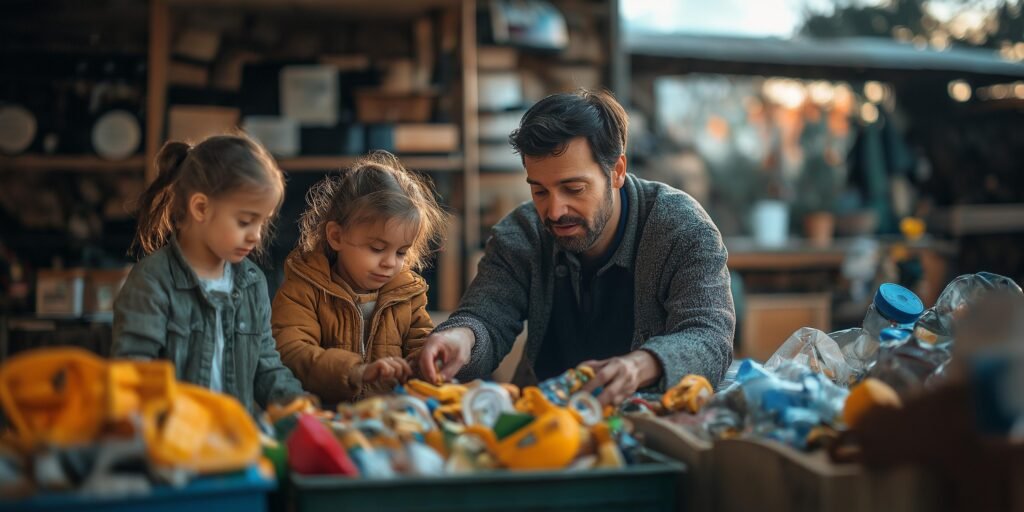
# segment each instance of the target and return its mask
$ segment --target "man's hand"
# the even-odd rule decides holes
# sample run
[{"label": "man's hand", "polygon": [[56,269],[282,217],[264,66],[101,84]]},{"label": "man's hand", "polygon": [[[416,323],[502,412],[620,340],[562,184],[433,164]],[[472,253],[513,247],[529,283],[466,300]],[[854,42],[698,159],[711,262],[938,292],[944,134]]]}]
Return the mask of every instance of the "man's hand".
[{"label": "man's hand", "polygon": [[661,377],[662,369],[659,362],[651,353],[644,350],[638,350],[625,355],[600,361],[593,360],[584,362],[579,366],[589,366],[595,370],[595,378],[591,380],[583,387],[583,391],[591,392],[599,387],[603,388],[598,398],[602,405],[618,405],[641,388],[651,385]]},{"label": "man's hand", "polygon": [[411,367],[404,359],[393,357],[386,357],[367,364],[363,366],[362,373],[362,383],[367,384],[395,380],[400,382],[404,382],[412,376],[412,371]]},{"label": "man's hand", "polygon": [[[425,380],[432,383],[451,380],[465,364],[469,361],[472,348],[475,342],[475,336],[470,328],[454,328],[433,333],[427,337],[419,358],[419,370]],[[440,369],[436,365],[437,360],[441,362]]]}]

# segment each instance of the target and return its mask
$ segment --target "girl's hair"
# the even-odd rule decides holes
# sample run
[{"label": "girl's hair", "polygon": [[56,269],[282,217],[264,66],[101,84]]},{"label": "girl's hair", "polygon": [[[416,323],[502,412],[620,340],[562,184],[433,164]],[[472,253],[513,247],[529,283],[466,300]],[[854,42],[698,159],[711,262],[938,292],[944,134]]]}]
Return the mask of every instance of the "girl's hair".
[{"label": "girl's hair", "polygon": [[300,251],[308,254],[321,249],[332,259],[337,255],[326,242],[326,225],[332,221],[345,228],[361,223],[395,219],[414,222],[419,230],[406,256],[407,265],[414,270],[422,270],[433,245],[441,243],[450,215],[437,203],[432,185],[425,179],[405,169],[397,157],[386,151],[376,151],[369,154],[338,175],[326,177],[310,189],[306,196],[307,208],[300,220]]},{"label": "girl's hair", "polygon": [[[202,193],[214,199],[239,190],[261,191],[271,189],[279,194],[278,209],[283,201],[284,177],[270,153],[259,143],[243,135],[216,135],[208,138],[194,146],[184,142],[171,141],[166,143],[157,156],[158,176],[139,199],[137,213],[137,227],[132,249],[140,249],[145,255],[155,252],[167,244],[170,237],[186,218],[188,198],[195,193]],[[258,255],[270,236],[271,223],[266,222],[260,247],[255,248]]]}]

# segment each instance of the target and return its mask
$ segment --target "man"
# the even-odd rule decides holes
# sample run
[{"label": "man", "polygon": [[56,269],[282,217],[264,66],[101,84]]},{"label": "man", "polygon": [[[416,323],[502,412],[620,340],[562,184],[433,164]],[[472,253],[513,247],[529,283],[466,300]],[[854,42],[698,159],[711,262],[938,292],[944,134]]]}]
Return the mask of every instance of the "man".
[{"label": "man", "polygon": [[456,377],[465,380],[488,376],[509,352],[526,319],[529,331],[522,362],[541,380],[585,363],[597,371],[587,390],[603,389],[598,397],[603,404],[617,404],[639,390],[663,391],[690,373],[700,374],[717,384],[731,362],[735,318],[726,263],[727,255],[719,232],[700,205],[683,192],[627,174],[627,114],[609,93],[582,91],[546,97],[529,110],[509,138],[514,149],[521,155],[534,201],[519,206],[494,227],[476,275],[458,309],[427,338],[419,365],[427,379]]}]

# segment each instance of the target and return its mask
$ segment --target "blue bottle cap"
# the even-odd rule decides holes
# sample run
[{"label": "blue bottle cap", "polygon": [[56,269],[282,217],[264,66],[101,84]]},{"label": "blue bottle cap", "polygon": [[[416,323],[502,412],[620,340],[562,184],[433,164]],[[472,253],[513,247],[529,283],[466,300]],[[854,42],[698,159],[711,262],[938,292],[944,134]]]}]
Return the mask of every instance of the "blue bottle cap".
[{"label": "blue bottle cap", "polygon": [[883,343],[903,341],[909,339],[912,334],[909,330],[897,328],[886,328],[881,330],[879,337],[879,341]]},{"label": "blue bottle cap", "polygon": [[924,311],[923,303],[913,292],[897,284],[891,283],[884,283],[879,288],[874,298],[873,302],[878,312],[888,319],[900,324],[910,324],[916,321]]}]

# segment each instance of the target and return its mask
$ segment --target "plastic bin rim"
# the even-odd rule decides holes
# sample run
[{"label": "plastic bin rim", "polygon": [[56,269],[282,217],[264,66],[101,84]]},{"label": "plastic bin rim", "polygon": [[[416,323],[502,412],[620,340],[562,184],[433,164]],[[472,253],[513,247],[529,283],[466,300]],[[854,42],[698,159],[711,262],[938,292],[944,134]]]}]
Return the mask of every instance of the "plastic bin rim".
[{"label": "plastic bin rim", "polygon": [[674,460],[652,450],[644,449],[640,453],[651,460],[622,468],[597,468],[574,471],[564,470],[528,471],[500,470],[486,472],[422,477],[405,477],[369,479],[340,477],[333,475],[301,475],[292,473],[290,477],[293,483],[303,488],[362,487],[392,487],[396,485],[408,485],[413,486],[452,483],[500,483],[521,480],[536,480],[540,478],[547,480],[574,480],[612,476],[638,476],[668,473],[684,473],[688,467],[682,462]]}]

